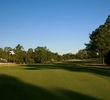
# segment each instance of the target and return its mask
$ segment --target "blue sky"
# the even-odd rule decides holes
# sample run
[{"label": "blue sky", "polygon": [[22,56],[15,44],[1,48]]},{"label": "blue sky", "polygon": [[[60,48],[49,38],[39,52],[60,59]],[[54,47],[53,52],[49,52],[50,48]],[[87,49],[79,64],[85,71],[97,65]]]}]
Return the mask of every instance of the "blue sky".
[{"label": "blue sky", "polygon": [[96,29],[100,25],[104,23],[110,13],[110,0],[0,0],[0,47],[5,48],[3,47],[9,46],[13,48],[19,44],[23,45],[25,50],[29,48],[35,48],[38,46],[47,46],[47,48],[54,52],[58,52],[59,54],[70,53],[75,53],[79,50],[85,48],[84,43],[88,43],[89,41],[89,33],[90,33]]}]

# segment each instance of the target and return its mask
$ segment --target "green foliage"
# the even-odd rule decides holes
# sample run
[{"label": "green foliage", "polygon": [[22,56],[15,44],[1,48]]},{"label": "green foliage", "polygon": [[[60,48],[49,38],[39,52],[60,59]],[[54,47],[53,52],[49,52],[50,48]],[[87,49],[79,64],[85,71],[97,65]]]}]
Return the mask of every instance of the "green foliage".
[{"label": "green foliage", "polygon": [[80,49],[76,55],[77,59],[87,59],[88,57],[87,51],[85,49],[81,49],[81,51]]},{"label": "green foliage", "polygon": [[4,50],[4,52],[8,52],[7,53],[11,50],[13,49],[10,47],[5,47]]},{"label": "green foliage", "polygon": [[[23,64],[27,64],[42,63],[55,63],[59,61],[73,59],[79,58],[82,59],[87,58],[87,55],[85,50],[81,50],[76,54],[69,53],[65,54],[62,55],[62,56],[57,53],[52,52],[48,49],[47,49],[46,45],[45,47],[41,47],[39,46],[34,49],[30,48],[26,51],[25,51],[23,46],[20,44],[18,44],[15,48],[7,47],[3,48],[5,49],[0,48],[0,58],[6,59],[7,61],[11,63]],[[14,50],[12,51],[16,54],[13,55],[10,55],[10,50]]]},{"label": "green foliage", "polygon": [[26,54],[26,63],[32,63],[30,64],[35,63],[34,58],[34,54],[35,54],[32,48],[29,48]]},{"label": "green foliage", "polygon": [[110,50],[110,17],[109,15],[105,23],[103,24],[105,25],[100,25],[99,28],[98,28],[94,31],[93,31],[91,35],[90,33],[89,39],[90,37],[90,41],[88,44],[84,44],[86,45],[86,50],[88,50],[89,54],[89,55],[91,58],[93,54],[95,58],[96,56],[97,58],[97,53],[99,57],[104,58],[105,54]]},{"label": "green foliage", "polygon": [[41,47],[37,46],[39,47],[35,48],[35,62],[38,63],[45,63],[47,60],[47,53],[48,49],[45,47]]},{"label": "green foliage", "polygon": [[69,53],[65,54],[63,54],[62,57],[63,60],[74,59],[76,58],[75,54]]},{"label": "green foliage", "polygon": [[25,48],[21,45],[19,43],[16,47],[16,49],[18,52],[23,50]]},{"label": "green foliage", "polygon": [[2,48],[0,48],[0,58],[3,58],[4,57],[3,52],[4,52]]},{"label": "green foliage", "polygon": [[22,45],[18,44],[15,48],[14,50],[15,54],[15,62],[19,64],[22,64],[26,62],[26,51],[23,51],[24,47]]},{"label": "green foliage", "polygon": [[[47,47],[41,47],[39,46],[33,50],[32,48],[29,48],[28,51],[22,50],[25,48],[21,45],[19,44],[13,49],[10,47],[5,47],[4,49],[0,48],[0,58],[4,58],[5,59],[9,62],[13,63],[14,62],[18,64],[22,64],[27,63],[27,64],[31,63],[29,64],[36,63],[53,63],[57,61],[61,60],[61,56],[57,53],[55,53],[51,52],[48,48],[47,50]],[[13,50],[15,54],[16,55],[11,55],[8,53],[12,50]]]},{"label": "green foliage", "polygon": [[36,63],[49,63],[60,60],[60,55],[59,57],[58,53],[54,53],[52,52],[48,49],[46,48],[48,47],[43,47],[37,46],[39,47],[35,48],[34,52],[35,54],[34,58],[35,57],[34,59]]}]

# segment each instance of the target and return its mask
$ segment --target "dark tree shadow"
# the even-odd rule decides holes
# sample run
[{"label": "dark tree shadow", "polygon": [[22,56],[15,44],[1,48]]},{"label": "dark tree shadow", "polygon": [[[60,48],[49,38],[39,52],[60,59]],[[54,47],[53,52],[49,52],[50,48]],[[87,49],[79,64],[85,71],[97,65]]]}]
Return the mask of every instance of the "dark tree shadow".
[{"label": "dark tree shadow", "polygon": [[79,92],[74,92],[69,90],[63,89],[61,89],[57,90],[64,96],[65,100],[100,100],[100,99],[93,97],[91,99],[91,97],[84,94],[78,93]]},{"label": "dark tree shadow", "polygon": [[56,64],[52,64],[48,65],[50,64],[46,65],[23,65],[24,67],[24,69],[29,70],[36,70],[51,69],[62,69],[70,71],[79,72],[85,72],[92,73],[96,74],[110,77],[110,67],[103,67],[105,66],[101,67],[95,66],[87,64],[84,63],[86,62],[73,62],[69,63],[64,63]]},{"label": "dark tree shadow", "polygon": [[97,100],[99,99],[90,96],[79,93],[72,91],[65,90],[59,89],[56,91],[60,94],[58,95],[57,93],[57,96],[54,92],[52,93],[49,91],[40,87],[31,85],[32,84],[25,83],[18,79],[14,77],[2,74],[0,76],[0,100]]}]

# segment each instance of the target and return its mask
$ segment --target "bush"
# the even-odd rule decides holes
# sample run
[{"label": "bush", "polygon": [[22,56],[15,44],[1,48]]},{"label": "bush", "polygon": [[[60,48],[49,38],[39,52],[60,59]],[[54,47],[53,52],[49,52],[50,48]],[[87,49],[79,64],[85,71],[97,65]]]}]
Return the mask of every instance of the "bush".
[{"label": "bush", "polygon": [[104,62],[106,63],[104,64],[110,65],[110,51],[108,51],[105,56]]}]

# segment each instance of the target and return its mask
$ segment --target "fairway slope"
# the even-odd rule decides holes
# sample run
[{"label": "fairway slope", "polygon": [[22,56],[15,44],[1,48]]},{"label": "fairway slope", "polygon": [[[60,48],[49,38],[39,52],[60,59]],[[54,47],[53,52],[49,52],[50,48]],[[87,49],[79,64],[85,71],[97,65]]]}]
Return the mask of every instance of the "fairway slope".
[{"label": "fairway slope", "polygon": [[76,62],[78,63],[69,63],[53,64],[49,65],[45,64],[37,65],[24,65],[10,66],[0,67],[0,100],[109,100],[110,98],[110,94],[109,96],[110,90],[110,70],[106,68],[100,68],[92,66],[87,66],[86,63],[80,63]]},{"label": "fairway slope", "polygon": [[69,91],[70,90],[57,89],[57,91],[59,94],[58,96],[56,93],[52,93],[52,92],[42,88],[38,86],[31,85],[27,83],[23,82],[20,80],[14,77],[7,75],[1,74],[0,77],[0,100],[78,100],[82,99],[87,100],[98,100],[98,99],[91,97],[87,95],[82,94],[77,92]]}]

